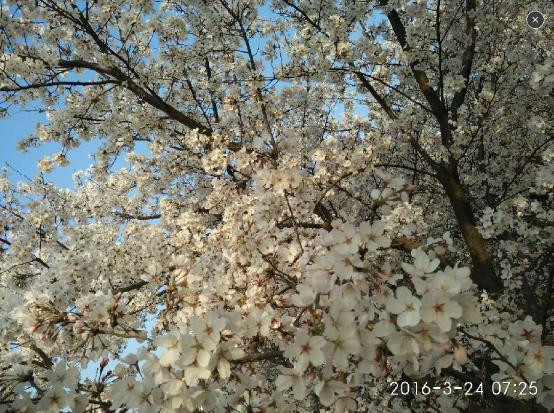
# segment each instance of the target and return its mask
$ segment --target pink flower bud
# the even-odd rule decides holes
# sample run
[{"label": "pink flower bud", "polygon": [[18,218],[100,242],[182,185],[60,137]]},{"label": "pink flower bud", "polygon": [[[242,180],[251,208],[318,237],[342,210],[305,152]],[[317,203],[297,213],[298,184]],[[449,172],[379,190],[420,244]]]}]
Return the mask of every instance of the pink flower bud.
[{"label": "pink flower bud", "polygon": [[73,328],[75,332],[79,332],[84,326],[84,322],[83,320],[79,320],[74,324]]},{"label": "pink flower bud", "polygon": [[453,346],[454,346],[454,357],[457,362],[461,365],[462,365],[468,362],[467,354],[464,348],[460,343],[456,342],[455,342]]}]

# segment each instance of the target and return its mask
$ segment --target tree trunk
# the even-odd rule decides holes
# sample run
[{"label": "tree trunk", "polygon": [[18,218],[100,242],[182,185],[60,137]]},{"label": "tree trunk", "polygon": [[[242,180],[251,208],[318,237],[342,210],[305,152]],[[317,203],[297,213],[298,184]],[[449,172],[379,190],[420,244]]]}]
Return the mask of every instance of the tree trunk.
[{"label": "tree trunk", "polygon": [[469,199],[467,190],[463,186],[460,181],[456,171],[449,171],[445,168],[441,168],[439,175],[439,179],[443,186],[449,199],[464,240],[472,261],[472,271],[471,278],[479,287],[493,293],[497,293],[501,291],[503,287],[502,281],[495,273],[491,257],[488,251],[485,241],[477,229],[476,222]]}]

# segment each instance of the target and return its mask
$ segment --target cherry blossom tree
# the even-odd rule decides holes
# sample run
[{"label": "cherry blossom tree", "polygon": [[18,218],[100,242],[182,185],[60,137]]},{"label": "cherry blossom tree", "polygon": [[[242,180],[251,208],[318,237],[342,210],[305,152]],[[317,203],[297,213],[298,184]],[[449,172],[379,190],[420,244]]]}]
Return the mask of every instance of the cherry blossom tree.
[{"label": "cherry blossom tree", "polygon": [[[0,179],[0,411],[262,412],[347,411],[398,412],[496,412],[509,407],[527,413],[554,409],[553,309],[554,305],[553,222],[554,155],[552,114],[554,80],[552,26],[534,30],[525,25],[528,1],[458,0],[407,1],[395,0],[170,0],[166,1],[4,0],[0,7],[0,116],[26,106],[38,107],[48,118],[19,143],[23,152],[52,141],[61,149],[39,161],[41,175],[15,185],[5,170]],[[75,190],[59,188],[48,181],[48,172],[67,165],[68,152],[93,139],[99,143],[92,166],[74,176]],[[94,378],[81,373],[90,365],[97,366]],[[410,392],[394,390],[400,382],[410,384]],[[125,160],[125,169],[113,168],[117,160]],[[539,0],[537,9],[552,6]]]}]

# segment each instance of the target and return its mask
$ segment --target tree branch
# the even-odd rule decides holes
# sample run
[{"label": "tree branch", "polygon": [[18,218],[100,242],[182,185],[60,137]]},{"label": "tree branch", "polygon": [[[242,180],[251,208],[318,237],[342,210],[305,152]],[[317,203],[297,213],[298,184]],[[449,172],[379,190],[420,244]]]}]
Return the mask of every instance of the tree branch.
[{"label": "tree branch", "polygon": [[467,92],[467,88],[474,58],[477,33],[475,27],[475,20],[473,16],[476,8],[476,0],[466,0],[466,32],[470,37],[470,43],[464,51],[462,59],[462,67],[459,74],[463,77],[465,81],[464,86],[461,90],[455,93],[451,106],[451,109],[454,119],[456,119],[457,111],[464,101]]},{"label": "tree branch", "polygon": [[141,87],[119,69],[115,67],[107,68],[95,63],[77,59],[79,60],[58,60],[58,66],[63,68],[74,69],[79,68],[91,70],[104,75],[110,76],[118,80],[123,85],[140,99],[165,113],[169,118],[178,122],[186,126],[191,129],[196,129],[201,133],[207,135],[211,135],[213,131],[209,128],[181,112],[171,105],[164,101],[161,97],[154,93],[148,92]]},{"label": "tree branch", "polygon": [[266,352],[250,354],[238,359],[231,361],[235,364],[242,364],[251,362],[255,362],[273,359],[275,358],[282,357],[283,352],[279,350],[272,350]]},{"label": "tree branch", "polygon": [[15,92],[24,90],[41,88],[57,86],[93,86],[111,84],[120,84],[120,82],[116,80],[103,80],[101,81],[93,81],[89,82],[75,81],[57,81],[53,82],[37,83],[19,86],[10,87],[6,86],[0,87],[0,92]]},{"label": "tree branch", "polygon": [[123,287],[116,288],[113,293],[114,295],[118,293],[123,293],[128,292],[139,289],[148,284],[148,282],[143,280],[136,282],[127,286]]}]

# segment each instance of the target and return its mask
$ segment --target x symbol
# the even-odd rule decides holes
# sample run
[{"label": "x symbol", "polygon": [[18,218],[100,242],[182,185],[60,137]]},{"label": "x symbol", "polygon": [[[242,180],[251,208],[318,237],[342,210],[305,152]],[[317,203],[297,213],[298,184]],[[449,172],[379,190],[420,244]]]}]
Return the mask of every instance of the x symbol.
[{"label": "x symbol", "polygon": [[536,29],[540,28],[543,24],[545,19],[543,14],[541,12],[537,11],[531,11],[527,16],[527,23],[531,29]]}]

